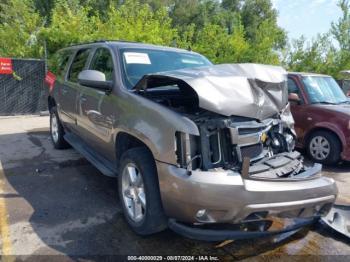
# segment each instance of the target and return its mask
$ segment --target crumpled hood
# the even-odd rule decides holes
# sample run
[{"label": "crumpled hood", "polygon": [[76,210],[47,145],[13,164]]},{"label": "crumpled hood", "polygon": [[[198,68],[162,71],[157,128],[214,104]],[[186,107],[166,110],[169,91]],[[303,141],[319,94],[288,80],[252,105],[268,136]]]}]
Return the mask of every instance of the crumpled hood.
[{"label": "crumpled hood", "polygon": [[145,75],[136,85],[134,89],[139,90],[177,84],[179,83],[186,84],[197,93],[199,100],[199,107],[226,116],[240,116],[253,118],[261,120],[270,117],[279,113],[285,108],[288,102],[287,79],[287,73],[282,67],[254,64],[224,64],[213,66],[192,68],[166,72],[149,75]]}]

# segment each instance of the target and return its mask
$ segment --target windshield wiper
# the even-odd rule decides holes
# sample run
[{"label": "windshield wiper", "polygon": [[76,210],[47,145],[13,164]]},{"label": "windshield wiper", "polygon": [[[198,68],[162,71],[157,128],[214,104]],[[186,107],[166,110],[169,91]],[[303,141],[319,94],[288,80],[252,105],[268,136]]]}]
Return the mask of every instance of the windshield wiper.
[{"label": "windshield wiper", "polygon": [[320,102],[315,102],[312,104],[323,104],[332,105],[336,105],[336,103],[325,101],[318,101]]}]

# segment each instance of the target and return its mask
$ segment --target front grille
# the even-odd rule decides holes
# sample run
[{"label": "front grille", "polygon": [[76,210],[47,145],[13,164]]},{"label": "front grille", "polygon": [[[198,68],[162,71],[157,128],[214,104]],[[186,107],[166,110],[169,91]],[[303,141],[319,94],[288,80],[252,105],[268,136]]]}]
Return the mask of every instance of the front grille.
[{"label": "front grille", "polygon": [[261,132],[266,129],[266,126],[261,126],[263,127],[257,127],[247,128],[249,127],[239,128],[238,130],[238,134],[241,135],[245,135],[250,134],[257,133]]},{"label": "front grille", "polygon": [[251,158],[249,159],[254,159],[261,155],[263,151],[263,147],[262,143],[260,143],[256,144],[242,147],[240,148],[241,152],[241,156],[242,160],[247,157]]}]

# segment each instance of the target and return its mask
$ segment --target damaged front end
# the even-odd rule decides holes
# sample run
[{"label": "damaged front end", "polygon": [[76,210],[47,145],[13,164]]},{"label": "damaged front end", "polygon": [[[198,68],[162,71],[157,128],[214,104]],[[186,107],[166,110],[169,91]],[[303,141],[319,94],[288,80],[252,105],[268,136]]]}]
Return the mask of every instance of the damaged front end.
[{"label": "damaged front end", "polygon": [[[191,120],[198,128],[198,134],[177,131],[174,135],[174,155],[176,166],[159,161],[157,165],[161,196],[165,212],[171,218],[169,226],[174,230],[188,237],[219,240],[234,238],[243,238],[264,236],[272,224],[270,218],[292,219],[292,224],[273,233],[286,232],[302,227],[327,214],[337,195],[335,181],[320,176],[321,164],[306,165],[300,153],[294,151],[295,141],[294,121],[289,108],[286,80],[286,72],[280,67],[247,64],[239,65],[225,65],[188,69],[145,76],[135,87],[137,93],[179,114],[184,118]],[[208,230],[207,225],[238,226],[239,230]]]},{"label": "damaged front end", "polygon": [[200,133],[200,137],[178,132],[176,134],[176,154],[179,167],[185,168],[189,171],[199,169],[206,171],[218,168],[222,168],[226,170],[232,170],[241,172],[245,176],[258,179],[260,178],[273,179],[284,178],[288,177],[292,178],[296,178],[298,174],[305,170],[302,158],[298,152],[294,151],[295,141],[295,136],[293,130],[285,125],[282,120],[270,118],[262,121],[250,120],[240,117],[216,117],[202,116],[191,119],[198,125]]},{"label": "damaged front end", "polygon": [[[248,64],[241,64],[237,65],[221,65],[202,68],[187,69],[145,76],[135,87],[139,94],[167,107],[192,120],[198,126],[200,137],[181,132],[175,132],[175,149],[178,166],[189,171],[198,169],[206,171],[217,168],[239,171],[253,178],[262,178],[275,179],[287,177],[295,177],[301,172],[306,170],[299,152],[294,152],[295,140],[294,122],[289,107],[287,99],[286,72],[279,67]],[[249,164],[244,165],[248,160]]]}]

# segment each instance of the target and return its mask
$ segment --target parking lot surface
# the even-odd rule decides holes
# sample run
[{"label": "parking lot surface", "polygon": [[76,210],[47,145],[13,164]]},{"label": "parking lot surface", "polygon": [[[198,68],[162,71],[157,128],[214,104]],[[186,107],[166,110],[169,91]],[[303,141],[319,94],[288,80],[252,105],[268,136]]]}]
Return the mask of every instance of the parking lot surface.
[{"label": "parking lot surface", "polygon": [[[302,230],[291,236],[283,236],[254,240],[235,241],[222,247],[217,247],[217,243],[195,241],[181,237],[169,230],[149,237],[141,237],[134,234],[124,221],[119,203],[116,179],[105,177],[79,154],[72,149],[60,151],[54,150],[49,137],[48,117],[29,116],[25,117],[0,118],[0,253],[4,258],[11,259],[10,255],[22,256],[21,260],[46,258],[42,255],[55,255],[66,260],[113,255],[217,255],[226,260],[237,259],[262,259],[283,258],[287,255],[300,255],[300,261],[304,261],[304,255],[350,255],[350,240],[321,224]],[[324,174],[334,178],[338,183],[340,194],[338,199],[340,203],[350,205],[350,164],[344,164],[326,170]]]}]

